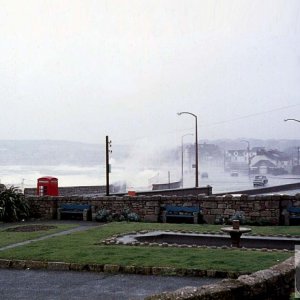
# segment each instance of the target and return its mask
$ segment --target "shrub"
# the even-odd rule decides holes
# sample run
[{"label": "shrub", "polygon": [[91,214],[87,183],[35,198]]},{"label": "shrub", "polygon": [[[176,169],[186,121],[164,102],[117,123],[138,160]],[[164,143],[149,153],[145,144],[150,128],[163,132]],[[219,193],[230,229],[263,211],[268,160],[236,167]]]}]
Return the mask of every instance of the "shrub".
[{"label": "shrub", "polygon": [[26,219],[29,215],[29,205],[24,196],[21,192],[17,191],[19,190],[13,186],[8,188],[4,187],[4,188],[0,190],[0,220],[6,222],[11,222],[18,221],[24,219]]},{"label": "shrub", "polygon": [[96,221],[101,222],[121,221],[136,222],[140,221],[140,216],[137,214],[133,212],[132,212],[127,208],[120,213],[111,213],[111,211],[106,209],[102,209],[97,212],[96,217],[95,216]]},{"label": "shrub", "polygon": [[96,220],[96,221],[100,222],[104,222],[111,221],[109,220],[111,216],[112,216],[110,211],[105,209],[102,209],[98,211],[95,218]]},{"label": "shrub", "polygon": [[236,211],[232,217],[230,219],[231,223],[234,220],[239,220],[240,222],[240,224],[245,224],[245,216],[243,211]]},{"label": "shrub", "polygon": [[136,213],[132,212],[128,214],[127,217],[127,221],[135,222],[139,222],[140,220],[140,216]]}]

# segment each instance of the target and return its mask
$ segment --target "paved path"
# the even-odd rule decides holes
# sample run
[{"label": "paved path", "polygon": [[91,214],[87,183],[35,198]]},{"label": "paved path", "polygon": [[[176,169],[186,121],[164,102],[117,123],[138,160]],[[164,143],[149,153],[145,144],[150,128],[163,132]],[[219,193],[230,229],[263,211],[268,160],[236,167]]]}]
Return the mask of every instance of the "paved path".
[{"label": "paved path", "polygon": [[178,289],[185,286],[199,286],[217,282],[221,279],[186,277],[154,276],[119,274],[92,273],[76,272],[67,272],[32,270],[12,270],[0,269],[0,294],[2,300],[10,300],[14,299],[27,300],[62,300],[66,299],[75,300],[82,300],[86,299],[91,300],[114,300],[143,299],[147,296],[165,291],[170,291]]}]

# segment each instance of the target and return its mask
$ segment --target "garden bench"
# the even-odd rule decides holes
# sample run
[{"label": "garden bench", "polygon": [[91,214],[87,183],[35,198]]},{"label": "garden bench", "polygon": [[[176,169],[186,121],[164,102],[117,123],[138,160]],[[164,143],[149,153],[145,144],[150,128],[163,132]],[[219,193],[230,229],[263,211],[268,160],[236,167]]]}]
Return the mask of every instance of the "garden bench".
[{"label": "garden bench", "polygon": [[91,205],[83,204],[61,204],[57,211],[57,219],[60,220],[64,217],[68,216],[71,218],[76,218],[79,216],[81,217],[82,215],[82,220],[87,221],[92,219],[92,216]]},{"label": "garden bench", "polygon": [[289,206],[283,213],[283,214],[285,218],[285,225],[292,225],[290,224],[294,222],[292,221],[296,221],[300,222],[300,207]]},{"label": "garden bench", "polygon": [[167,222],[167,218],[172,218],[181,220],[190,220],[197,225],[198,221],[199,215],[200,214],[202,209],[200,207],[190,206],[178,206],[166,205],[164,209],[162,216],[163,222],[165,223]]}]

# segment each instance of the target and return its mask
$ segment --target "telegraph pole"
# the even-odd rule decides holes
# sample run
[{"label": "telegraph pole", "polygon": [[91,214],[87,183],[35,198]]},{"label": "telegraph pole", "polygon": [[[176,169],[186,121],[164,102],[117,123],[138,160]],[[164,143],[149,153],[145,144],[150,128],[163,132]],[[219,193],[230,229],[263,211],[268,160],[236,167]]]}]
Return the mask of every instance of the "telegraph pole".
[{"label": "telegraph pole", "polygon": [[109,154],[112,153],[112,150],[110,150],[111,145],[111,141],[109,141],[109,137],[107,135],[106,138],[106,196],[109,196],[109,177],[110,169],[109,158]]}]

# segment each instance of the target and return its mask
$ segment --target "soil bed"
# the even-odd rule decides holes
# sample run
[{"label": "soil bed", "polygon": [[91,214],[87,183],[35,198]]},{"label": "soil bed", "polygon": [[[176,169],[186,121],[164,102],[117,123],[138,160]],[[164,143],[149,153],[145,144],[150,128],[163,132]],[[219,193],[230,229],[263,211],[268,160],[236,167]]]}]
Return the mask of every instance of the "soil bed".
[{"label": "soil bed", "polygon": [[56,229],[57,227],[58,226],[48,225],[26,225],[22,226],[19,226],[11,228],[9,228],[3,231],[10,232],[29,232],[42,231],[46,231],[52,229]]}]

